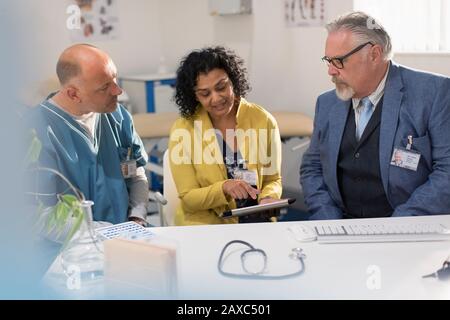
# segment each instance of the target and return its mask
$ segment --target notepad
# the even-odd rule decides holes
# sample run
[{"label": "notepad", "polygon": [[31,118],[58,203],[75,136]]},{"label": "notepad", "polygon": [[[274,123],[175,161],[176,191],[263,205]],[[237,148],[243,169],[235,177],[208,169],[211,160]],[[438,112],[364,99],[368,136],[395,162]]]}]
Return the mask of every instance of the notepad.
[{"label": "notepad", "polygon": [[117,299],[174,299],[177,295],[177,248],[174,242],[156,235],[150,239],[138,240],[139,241],[118,238],[104,241],[105,254],[105,286],[108,296]]}]

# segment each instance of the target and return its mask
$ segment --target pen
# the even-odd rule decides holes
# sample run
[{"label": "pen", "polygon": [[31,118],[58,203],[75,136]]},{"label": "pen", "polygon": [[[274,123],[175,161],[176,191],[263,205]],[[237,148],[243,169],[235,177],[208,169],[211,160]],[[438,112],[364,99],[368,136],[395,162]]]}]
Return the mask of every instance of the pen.
[{"label": "pen", "polygon": [[407,150],[411,150],[412,144],[413,144],[413,140],[412,135],[408,135],[407,140],[408,138],[408,143],[406,147]]}]

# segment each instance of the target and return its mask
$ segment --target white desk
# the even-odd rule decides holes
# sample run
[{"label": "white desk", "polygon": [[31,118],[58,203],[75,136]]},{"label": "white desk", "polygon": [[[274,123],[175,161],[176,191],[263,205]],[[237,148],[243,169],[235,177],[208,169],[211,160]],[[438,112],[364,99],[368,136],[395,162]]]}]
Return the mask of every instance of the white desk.
[{"label": "white desk", "polygon": [[[421,277],[437,270],[450,253],[450,242],[338,244],[320,244],[316,242],[298,243],[287,229],[289,225],[301,222],[286,222],[284,223],[272,223],[187,227],[169,227],[152,229],[155,233],[179,240],[180,253],[179,298],[184,299],[450,299],[450,281],[442,282],[432,278],[422,279]],[[224,245],[235,238],[249,242],[254,246],[265,250],[268,256],[268,266],[270,273],[287,273],[296,270],[298,262],[287,257],[293,247],[301,247],[307,256],[305,260],[305,273],[297,277],[284,280],[254,280],[226,278],[217,272],[218,257]],[[370,266],[378,266],[380,271],[381,289],[371,291],[366,284],[370,277]],[[387,221],[402,219],[420,221],[438,221],[450,227],[450,216],[435,216],[432,217],[398,218],[376,219]],[[234,254],[236,259],[227,261],[225,266],[240,266],[239,254]],[[304,222],[313,225],[321,222],[308,221]],[[348,220],[344,223],[356,223]]]},{"label": "white desk", "polygon": [[[346,244],[319,244],[315,242],[299,243],[286,228],[292,224],[305,223],[313,225],[321,222],[311,221],[307,222],[295,222],[179,227],[151,228],[154,233],[177,241],[179,252],[178,299],[253,299],[257,300],[272,299],[450,299],[450,283],[431,278],[423,279],[422,276],[438,270],[450,252],[450,241],[428,242]],[[293,247],[301,247],[307,256],[305,260],[305,272],[300,276],[283,280],[255,280],[226,278],[217,272],[217,262],[220,253],[226,242],[237,239],[247,241],[256,247],[265,250],[268,257],[268,271],[272,274],[288,273],[298,269],[299,263],[287,257]],[[403,221],[438,222],[450,227],[450,215],[425,217],[374,219],[369,221]],[[370,289],[367,284],[374,275],[369,272],[372,265],[380,270],[380,289]],[[239,253],[233,253],[225,263],[233,272],[240,270]],[[84,297],[74,292],[70,292],[67,297]],[[335,222],[354,223],[362,220],[335,221]],[[90,291],[84,298],[92,297],[94,291]],[[96,294],[103,292],[100,286]]]}]

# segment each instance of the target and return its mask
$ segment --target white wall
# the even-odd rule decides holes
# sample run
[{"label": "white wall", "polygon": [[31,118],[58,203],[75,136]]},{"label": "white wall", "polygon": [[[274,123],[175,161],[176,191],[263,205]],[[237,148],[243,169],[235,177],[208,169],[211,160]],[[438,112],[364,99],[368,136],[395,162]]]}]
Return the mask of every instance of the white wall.
[{"label": "white wall", "polygon": [[[162,55],[169,71],[175,71],[181,58],[193,49],[220,44],[230,47],[245,59],[249,72],[250,83],[253,89],[248,96],[249,100],[261,104],[269,110],[302,111],[313,118],[316,98],[320,93],[333,87],[328,77],[326,67],[320,59],[323,55],[327,31],[322,27],[285,28],[284,19],[284,2],[280,0],[253,0],[253,14],[241,16],[211,17],[208,11],[208,0],[117,0],[119,5],[120,32],[119,39],[92,43],[108,52],[116,63],[120,74],[139,74],[156,72]],[[55,65],[60,52],[71,43],[69,32],[66,28],[66,10],[69,0],[29,0],[27,9],[28,17],[24,25],[34,40],[27,45],[31,57],[24,62],[26,68],[35,71],[35,75],[23,82],[28,92],[33,92],[33,87],[26,82],[41,82],[55,74]],[[397,62],[416,68],[450,75],[450,55],[412,55],[402,54],[395,57]],[[283,165],[283,171],[288,173],[284,185],[298,191],[298,164],[300,157],[299,153],[291,154],[285,150]],[[353,0],[327,1],[327,20],[341,14],[352,10]]]},{"label": "white wall", "polygon": [[[208,0],[118,0],[120,27],[119,39],[92,43],[110,53],[119,70],[119,74],[128,74],[151,73],[156,71],[160,62],[160,57],[164,55],[169,71],[175,71],[181,58],[191,50],[214,44],[221,44],[232,48],[246,60],[252,88],[249,99],[264,106],[270,110],[282,110],[301,111],[313,117],[316,97],[322,92],[332,87],[324,63],[319,59],[323,56],[326,33],[323,27],[286,28],[284,22],[284,4],[282,0],[253,0],[253,14],[241,16],[211,17],[208,11]],[[60,52],[72,43],[69,32],[66,28],[66,7],[73,2],[67,0],[28,1],[26,30],[34,40],[27,45],[31,57],[23,62],[29,70],[33,70],[36,76],[23,83],[42,81],[55,74],[55,64]],[[450,75],[450,55],[402,55],[395,56],[396,61],[417,68]],[[327,1],[327,20],[352,9],[352,0]]]},{"label": "white wall", "polygon": [[[262,105],[271,110],[282,110],[301,111],[313,117],[315,101],[320,93],[333,87],[328,77],[326,67],[320,59],[323,55],[326,33],[323,27],[286,28],[284,22],[284,5],[282,0],[253,0],[253,15],[247,16],[210,17],[208,13],[208,0],[202,0],[181,0],[160,0],[161,16],[168,17],[162,21],[163,43],[163,50],[168,58],[169,69],[175,70],[181,57],[191,50],[211,44],[222,44],[234,49],[246,60],[252,88],[249,99]],[[414,68],[450,75],[450,55],[413,55],[404,54],[395,56],[396,61]],[[352,10],[353,0],[328,1],[327,20]]]},{"label": "white wall", "polygon": [[[213,44],[224,45],[233,49],[246,61],[252,88],[249,99],[264,106],[270,110],[283,110],[302,111],[313,117],[316,96],[331,87],[324,64],[320,59],[323,55],[326,33],[323,27],[299,28],[286,28],[284,22],[284,1],[266,0],[253,0],[253,14],[238,16],[219,16],[211,17],[208,12],[208,0],[160,0],[161,16],[168,17],[162,20],[163,49],[169,69],[175,70],[181,58],[190,50]],[[330,1],[329,15],[333,16],[351,10],[353,0]]]},{"label": "white wall", "polygon": [[170,71],[175,71],[182,57],[186,55],[189,51],[195,48],[200,48],[212,44],[214,39],[213,30],[213,19],[208,12],[208,0],[159,0],[160,29],[161,31],[162,45],[161,52],[165,57],[167,66]]},{"label": "white wall", "polygon": [[[147,73],[156,71],[158,61],[161,54],[161,27],[158,0],[119,0],[118,2],[120,28],[118,40],[96,41],[90,43],[103,49],[109,53],[115,62],[119,70],[119,74]],[[37,82],[41,82],[55,75],[56,60],[63,49],[73,44],[69,31],[66,27],[66,20],[69,16],[66,12],[66,7],[74,2],[67,0],[28,0],[26,11],[21,12],[25,17],[24,28],[30,39],[25,48],[29,53],[27,61],[24,61],[30,73],[25,85],[30,85],[31,91],[35,88],[33,84]]]},{"label": "white wall", "polygon": [[[316,97],[322,92],[332,87],[324,64],[320,59],[324,53],[324,45],[326,37],[326,32],[323,27],[286,28],[284,20],[284,6],[283,1],[264,0],[253,1],[254,9],[254,36],[252,48],[252,70],[251,77],[254,90],[250,97],[265,106],[270,110],[280,110],[301,111],[313,117]],[[340,1],[329,1],[328,16],[332,17],[352,9],[352,0],[342,0]]]},{"label": "white wall", "polygon": [[409,67],[417,69],[445,75],[450,77],[450,53],[423,54],[409,53],[404,53],[400,54],[396,54],[393,59],[398,63],[405,65]]}]

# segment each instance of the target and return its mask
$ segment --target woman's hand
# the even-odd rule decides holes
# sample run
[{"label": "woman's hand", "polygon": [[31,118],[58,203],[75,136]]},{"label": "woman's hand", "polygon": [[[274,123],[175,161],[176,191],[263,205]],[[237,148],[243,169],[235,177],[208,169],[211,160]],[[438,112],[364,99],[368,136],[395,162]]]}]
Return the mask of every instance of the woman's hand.
[{"label": "woman's hand", "polygon": [[260,204],[264,204],[280,201],[280,199],[276,199],[268,197],[264,197],[266,198],[261,199],[259,203]]},{"label": "woman's hand", "polygon": [[252,187],[246,182],[242,180],[228,179],[230,180],[225,181],[225,182],[222,187],[224,194],[230,196],[234,199],[246,199],[250,196],[252,199],[256,199],[258,194],[261,192],[259,190]]},{"label": "woman's hand", "polygon": [[[272,219],[270,218],[274,217],[278,217],[280,214],[280,210],[278,209],[270,209],[260,213],[260,215],[269,221],[272,221]],[[266,198],[261,199],[259,203],[260,204],[265,204],[279,201],[281,199],[277,199],[269,197],[264,197]],[[273,218],[274,220],[273,221],[277,221],[276,220],[276,218]]]}]

